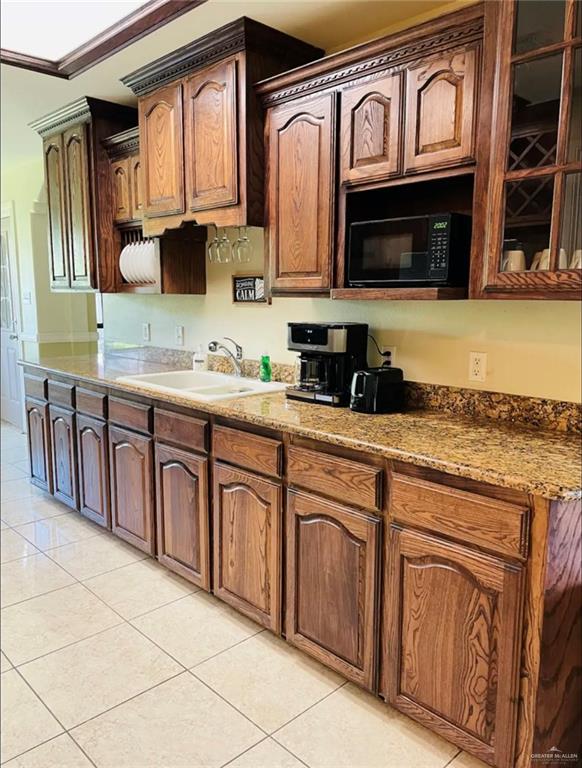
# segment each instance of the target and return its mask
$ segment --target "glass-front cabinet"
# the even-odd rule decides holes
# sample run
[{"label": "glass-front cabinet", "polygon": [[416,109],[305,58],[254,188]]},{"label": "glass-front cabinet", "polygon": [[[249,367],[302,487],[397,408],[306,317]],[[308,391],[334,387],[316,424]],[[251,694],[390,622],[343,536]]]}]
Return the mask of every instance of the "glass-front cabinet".
[{"label": "glass-front cabinet", "polygon": [[484,269],[481,296],[579,298],[582,284],[582,74],[581,5],[579,0],[507,0],[487,3],[486,30],[494,76],[491,107],[491,139],[489,155],[489,173],[485,209]]}]

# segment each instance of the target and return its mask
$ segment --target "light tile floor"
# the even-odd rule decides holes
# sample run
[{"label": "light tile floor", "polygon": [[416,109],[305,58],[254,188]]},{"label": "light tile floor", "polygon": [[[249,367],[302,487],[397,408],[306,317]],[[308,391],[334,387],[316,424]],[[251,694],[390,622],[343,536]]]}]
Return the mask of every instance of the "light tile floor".
[{"label": "light tile floor", "polygon": [[22,472],[26,455],[25,436],[2,423],[1,451],[1,645],[2,763],[8,768],[207,768],[301,768],[484,768],[483,764],[351,684],[155,562],[36,489]]}]

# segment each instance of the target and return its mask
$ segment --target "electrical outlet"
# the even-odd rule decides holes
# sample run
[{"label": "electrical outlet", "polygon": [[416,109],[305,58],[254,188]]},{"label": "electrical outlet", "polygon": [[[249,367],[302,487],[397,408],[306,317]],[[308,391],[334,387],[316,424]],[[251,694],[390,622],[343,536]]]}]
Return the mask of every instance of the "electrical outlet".
[{"label": "electrical outlet", "polygon": [[388,365],[393,366],[395,365],[395,361],[397,348],[396,346],[381,346],[380,348],[384,356],[383,361],[381,362],[386,362]]},{"label": "electrical outlet", "polygon": [[483,352],[470,352],[469,369],[469,380],[483,382],[486,380],[487,368],[487,354]]},{"label": "electrical outlet", "polygon": [[180,325],[176,325],[178,326],[175,326],[175,336],[176,344],[180,346],[184,346],[184,326]]},{"label": "electrical outlet", "polygon": [[151,339],[151,328],[150,323],[143,323],[142,326],[142,340],[145,341],[150,341]]}]

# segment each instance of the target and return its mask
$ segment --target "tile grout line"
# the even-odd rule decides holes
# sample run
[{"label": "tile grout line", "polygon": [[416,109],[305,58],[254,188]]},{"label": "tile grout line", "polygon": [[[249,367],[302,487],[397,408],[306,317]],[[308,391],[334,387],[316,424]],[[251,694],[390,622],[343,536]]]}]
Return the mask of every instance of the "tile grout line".
[{"label": "tile grout line", "polygon": [[347,685],[350,681],[349,682],[346,678],[342,683],[332,691],[331,691],[320,699],[309,706],[303,711],[294,716],[273,731],[270,735],[279,745],[285,748],[276,738],[276,734],[295,720],[300,717],[325,700]]},{"label": "tile grout line", "polygon": [[462,755],[463,750],[459,748],[459,751],[447,762],[441,767],[443,768],[447,768],[452,765],[452,764],[461,753]]}]

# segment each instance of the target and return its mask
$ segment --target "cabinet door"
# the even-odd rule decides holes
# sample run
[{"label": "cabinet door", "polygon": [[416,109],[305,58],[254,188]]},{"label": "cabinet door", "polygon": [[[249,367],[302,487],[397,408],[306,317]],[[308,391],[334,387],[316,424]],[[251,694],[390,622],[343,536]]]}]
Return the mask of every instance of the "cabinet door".
[{"label": "cabinet door", "polygon": [[140,99],[139,106],[140,157],[143,164],[145,189],[144,212],[146,216],[154,217],[184,213],[184,178],[183,167],[184,163],[182,109],[182,87],[180,82],[168,86]]},{"label": "cabinet door", "polygon": [[26,398],[26,410],[27,432],[31,482],[35,485],[51,493],[52,489],[50,446],[48,405],[30,398]]},{"label": "cabinet door", "polygon": [[301,492],[289,491],[287,497],[286,632],[287,640],[355,682],[371,690],[375,690],[377,675],[377,613],[379,586],[377,569],[381,522],[377,517]]},{"label": "cabinet door", "polygon": [[76,418],[77,424],[77,440],[79,475],[79,488],[80,510],[81,514],[106,528],[111,528],[111,521],[109,491],[108,452],[107,439],[107,424],[101,420],[78,414]]},{"label": "cabinet door", "polygon": [[78,509],[78,494],[75,434],[75,415],[73,411],[49,404],[49,413],[52,463],[53,489],[54,496],[68,506],[74,509]]},{"label": "cabinet door", "polygon": [[132,220],[131,176],[130,178],[130,159],[126,157],[111,163],[111,169],[113,190],[114,210],[114,221],[118,223],[126,222]]},{"label": "cabinet door", "polygon": [[322,291],[331,287],[334,208],[334,169],[335,143],[334,94],[327,94],[314,98],[297,100],[291,104],[273,108],[268,116],[269,154],[268,185],[268,219],[271,285],[275,292]]},{"label": "cabinet door", "polygon": [[93,256],[94,246],[92,238],[88,166],[87,129],[85,124],[68,129],[63,135],[67,224],[68,251],[71,288],[90,288],[94,286],[94,261]]},{"label": "cabinet door", "polygon": [[188,452],[157,443],[155,449],[157,502],[156,509],[157,535],[157,554],[160,562],[204,589],[210,590],[209,512],[208,495],[208,460]]},{"label": "cabinet door", "polygon": [[393,526],[390,531],[385,594],[384,687],[388,702],[478,757],[500,768],[512,767],[517,714],[521,619],[521,590],[522,568],[454,544]]},{"label": "cabinet door", "polygon": [[405,119],[405,171],[433,169],[466,162],[474,159],[475,112],[477,92],[477,47],[440,54],[437,58],[428,58],[410,66],[406,72],[406,87],[407,109]]},{"label": "cabinet door", "polygon": [[248,472],[234,469],[216,462],[214,466],[214,591],[216,595],[262,625],[279,634],[281,629],[281,524],[282,518],[281,485],[258,477]]},{"label": "cabinet door", "polygon": [[109,432],[109,443],[112,531],[121,538],[150,554],[154,554],[155,547],[153,525],[153,443],[152,438],[136,434],[110,425]]},{"label": "cabinet door", "polygon": [[357,84],[342,91],[341,100],[341,182],[365,181],[398,173],[400,169],[399,156],[400,144],[401,74],[390,74],[369,82]]},{"label": "cabinet door", "polygon": [[129,158],[129,180],[131,208],[131,219],[138,220],[143,217],[143,177],[141,160],[139,155],[134,155]]},{"label": "cabinet door", "polygon": [[238,199],[237,159],[238,154],[236,100],[237,83],[236,60],[232,59],[206,69],[187,79],[184,85],[185,164],[186,172],[187,204],[192,211],[236,204]]},{"label": "cabinet door", "polygon": [[62,134],[44,140],[43,144],[44,158],[45,178],[47,189],[50,263],[50,282],[51,288],[69,288],[69,275],[66,230],[63,145]]}]

